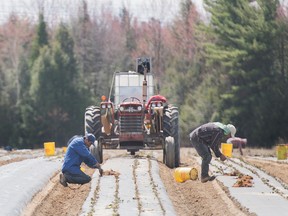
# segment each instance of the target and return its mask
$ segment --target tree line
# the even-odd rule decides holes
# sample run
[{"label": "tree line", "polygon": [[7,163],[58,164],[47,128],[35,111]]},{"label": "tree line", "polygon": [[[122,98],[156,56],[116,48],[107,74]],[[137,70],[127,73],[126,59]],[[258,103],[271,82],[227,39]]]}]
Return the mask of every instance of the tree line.
[{"label": "tree line", "polygon": [[47,141],[55,141],[57,146],[64,146],[71,136],[84,133],[84,114],[86,106],[99,104],[101,95],[108,95],[114,71],[136,70],[136,58],[140,56],[148,56],[152,58],[153,72],[157,82],[156,92],[167,97],[168,101],[179,107],[182,145],[189,145],[188,134],[193,128],[210,121],[217,121],[234,124],[238,130],[236,136],[247,137],[249,146],[271,147],[276,144],[286,142],[288,134],[288,116],[286,109],[288,104],[287,65],[288,54],[287,39],[288,28],[286,10],[278,1],[270,0],[247,1],[243,0],[232,1],[226,0],[213,1],[205,0],[205,7],[209,15],[209,20],[203,20],[190,0],[180,0],[180,11],[168,24],[154,18],[140,22],[124,6],[118,16],[104,10],[97,14],[89,14],[89,5],[83,0],[79,7],[77,16],[71,17],[69,21],[61,22],[53,26],[45,21],[44,8],[39,12],[37,23],[12,12],[8,21],[0,25],[0,146],[10,145],[16,148],[39,148]]}]

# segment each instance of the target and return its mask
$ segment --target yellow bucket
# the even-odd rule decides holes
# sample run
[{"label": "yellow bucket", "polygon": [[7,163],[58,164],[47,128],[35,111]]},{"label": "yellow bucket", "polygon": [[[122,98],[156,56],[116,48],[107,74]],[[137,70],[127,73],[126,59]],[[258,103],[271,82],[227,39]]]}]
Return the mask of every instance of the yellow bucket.
[{"label": "yellow bucket", "polygon": [[226,156],[227,157],[232,157],[233,145],[234,144],[226,143],[221,143],[221,148],[222,154]]},{"label": "yellow bucket", "polygon": [[174,172],[174,178],[176,182],[182,183],[188,180],[194,180],[198,179],[198,172],[196,168],[182,167],[178,167],[180,168],[176,168]]},{"label": "yellow bucket", "polygon": [[55,142],[45,142],[44,145],[45,155],[47,156],[51,156],[55,155]]},{"label": "yellow bucket", "polygon": [[282,144],[281,144],[279,145],[278,145],[276,149],[277,149],[277,159],[280,160],[286,160],[287,158],[287,150],[286,145]]}]

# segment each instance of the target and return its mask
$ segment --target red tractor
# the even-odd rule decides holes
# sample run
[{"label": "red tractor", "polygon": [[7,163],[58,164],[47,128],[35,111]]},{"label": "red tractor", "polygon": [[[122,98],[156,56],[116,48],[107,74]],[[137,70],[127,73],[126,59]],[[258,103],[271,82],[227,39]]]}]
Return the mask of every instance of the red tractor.
[{"label": "red tractor", "polygon": [[[153,76],[150,70],[151,60],[148,58],[139,58],[137,61],[137,72],[115,72],[113,80],[114,96],[114,103],[110,102],[110,98],[103,97],[100,106],[90,106],[86,108],[85,117],[85,133],[93,133],[97,140],[94,145],[91,146],[90,151],[99,162],[103,163],[103,149],[125,149],[133,155],[138,151],[142,149],[163,149],[163,162],[170,168],[178,167],[180,163],[180,141],[179,137],[178,108],[168,104],[166,98],[160,95],[153,95],[154,91],[153,82]],[[150,98],[146,103],[147,96]]]}]

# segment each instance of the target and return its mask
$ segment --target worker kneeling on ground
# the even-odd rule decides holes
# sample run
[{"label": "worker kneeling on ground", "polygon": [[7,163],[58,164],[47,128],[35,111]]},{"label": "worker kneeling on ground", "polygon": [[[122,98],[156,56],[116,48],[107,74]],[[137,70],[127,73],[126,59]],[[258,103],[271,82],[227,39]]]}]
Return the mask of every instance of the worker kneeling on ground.
[{"label": "worker kneeling on ground", "polygon": [[102,176],[103,171],[100,164],[98,162],[89,151],[89,147],[94,144],[95,140],[95,136],[89,133],[84,136],[75,136],[70,139],[68,143],[68,147],[65,155],[64,162],[62,168],[62,172],[60,175],[60,182],[65,188],[69,185],[66,183],[77,184],[85,184],[91,181],[91,177],[82,172],[80,168],[81,163],[83,162],[91,168],[95,168],[99,169],[100,176]]},{"label": "worker kneeling on ground", "polygon": [[216,176],[209,176],[208,171],[209,173],[209,165],[212,159],[212,155],[210,149],[211,148],[215,154],[216,157],[220,157],[221,161],[224,161],[228,158],[220,152],[219,148],[221,141],[225,136],[227,140],[227,138],[234,137],[236,132],[236,128],[231,124],[225,125],[219,122],[211,122],[198,127],[189,134],[191,144],[192,144],[199,155],[202,159],[201,170],[201,182],[203,183],[214,180]]}]

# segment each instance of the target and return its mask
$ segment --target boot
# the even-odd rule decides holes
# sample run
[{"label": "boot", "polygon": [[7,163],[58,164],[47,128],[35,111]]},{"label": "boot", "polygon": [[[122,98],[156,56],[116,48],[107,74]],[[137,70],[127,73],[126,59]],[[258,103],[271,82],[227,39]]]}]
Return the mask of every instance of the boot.
[{"label": "boot", "polygon": [[60,184],[64,186],[65,187],[69,186],[68,185],[65,177],[61,172],[60,177]]},{"label": "boot", "polygon": [[204,183],[208,181],[212,181],[217,177],[213,176],[207,176],[205,177],[201,177],[201,182]]}]

